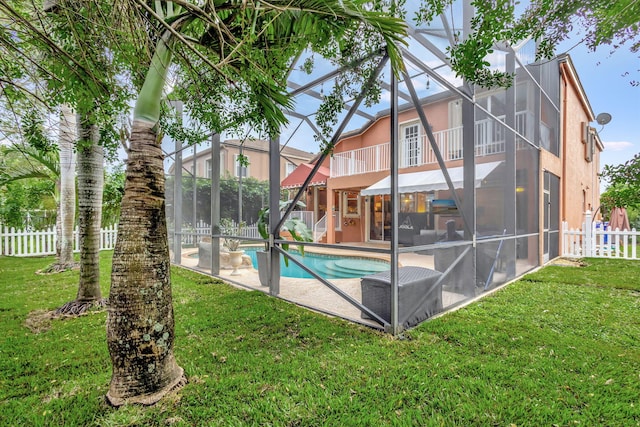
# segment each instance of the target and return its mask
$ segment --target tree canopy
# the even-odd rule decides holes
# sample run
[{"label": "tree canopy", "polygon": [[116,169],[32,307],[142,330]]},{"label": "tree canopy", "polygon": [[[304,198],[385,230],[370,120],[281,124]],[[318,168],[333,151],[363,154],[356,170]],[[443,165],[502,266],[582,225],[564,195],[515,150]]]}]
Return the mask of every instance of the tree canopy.
[{"label": "tree canopy", "polygon": [[114,156],[119,140],[120,116],[128,114],[135,90],[140,81],[140,69],[147,63],[140,25],[132,25],[123,2],[61,0],[28,2],[24,1],[11,2],[0,0],[0,106],[6,113],[0,123],[2,134],[9,128],[14,132],[24,132],[23,119],[33,109],[44,115],[55,116],[60,105],[68,105],[86,121],[100,128],[100,143]]},{"label": "tree canopy", "polygon": [[601,178],[609,184],[607,191],[601,196],[601,203],[609,209],[616,207],[640,208],[640,152],[634,156],[634,157],[622,164],[616,165],[606,165],[601,174]]},{"label": "tree canopy", "polygon": [[[566,1],[546,0],[533,0],[529,2],[520,3],[509,0],[474,0],[475,15],[470,22],[471,34],[457,34],[458,42],[448,50],[453,69],[458,76],[464,77],[469,81],[488,87],[509,85],[512,76],[502,72],[490,69],[486,58],[499,45],[509,44],[515,45],[524,40],[531,39],[538,41],[537,59],[552,57],[559,43],[576,34],[582,37],[577,43],[584,43],[593,50],[602,45],[609,45],[614,50],[626,45],[635,53],[640,49],[640,3],[635,0],[625,0],[612,2],[607,0],[570,0]],[[454,0],[423,0],[416,18],[417,22],[430,22],[454,3]],[[632,84],[636,85],[640,83],[633,79]]]},{"label": "tree canopy", "polygon": [[[255,110],[260,100],[247,92],[248,86],[261,87],[259,92],[286,107],[290,105],[282,91],[285,75],[269,72],[282,67],[272,62],[275,57],[286,62],[299,43],[311,43],[311,48],[328,56],[334,56],[338,62],[358,58],[365,48],[381,42],[371,31],[360,29],[348,37],[329,39],[329,33],[315,32],[312,40],[275,40],[274,25],[267,31],[259,30],[270,18],[284,13],[285,1],[262,2],[260,8],[239,6],[233,1],[206,2],[202,5],[186,1],[166,2],[183,8],[180,15],[157,14],[145,1],[107,2],[92,0],[83,2],[60,0],[54,2],[61,12],[54,17],[45,17],[40,2],[11,2],[0,0],[0,99],[9,110],[19,107],[20,103],[41,101],[50,107],[66,100],[81,104],[94,98],[98,101],[90,106],[104,112],[98,117],[113,124],[114,116],[124,109],[134,87],[139,87],[143,77],[141,70],[151,59],[150,40],[145,35],[149,30],[159,38],[162,31],[174,31],[180,35],[170,48],[175,52],[181,84],[175,95],[187,101],[194,100],[207,106],[199,109],[196,119],[205,121],[211,130],[225,129],[263,115],[275,114],[281,124],[283,119],[276,106]],[[609,45],[614,49],[624,45],[637,52],[640,45],[639,29],[640,5],[634,0],[611,2],[603,0],[570,1],[536,0],[520,5],[507,0],[479,0],[472,2],[477,14],[471,22],[471,35],[456,34],[456,42],[448,51],[454,71],[470,81],[488,86],[503,85],[509,83],[509,76],[489,68],[486,58],[500,42],[515,44],[528,38],[539,40],[539,57],[551,56],[556,46],[580,28],[583,43],[593,49],[600,45]],[[419,22],[429,22],[453,4],[453,0],[422,0],[417,16],[406,16]],[[350,94],[364,79],[345,76],[339,80],[334,93],[329,94],[321,112],[336,110],[338,95]],[[279,23],[280,27],[317,28],[302,9]],[[373,6],[382,16],[389,14],[406,15],[401,1],[395,6],[375,1]],[[224,69],[244,69],[246,84],[235,83]],[[331,2],[317,2],[316,11],[331,15],[336,5]],[[181,32],[171,29],[188,15],[197,18]],[[235,102],[236,109],[224,109],[212,102],[211,97],[227,105]],[[208,45],[218,53],[215,61],[201,47]],[[265,49],[282,53],[266,62]],[[97,47],[103,47],[101,55],[86,55]],[[392,47],[399,39],[381,41]],[[378,19],[370,21],[375,25],[386,22]],[[217,20],[220,30],[209,24]],[[360,76],[368,68],[359,66]],[[352,13],[362,13],[355,6]]]},{"label": "tree canopy", "polygon": [[[9,146],[0,146],[0,223],[10,227],[22,228],[32,226],[38,229],[50,226],[55,223],[55,206],[58,196],[56,185],[59,175],[58,152],[54,150],[48,151],[39,150],[27,142],[13,144]],[[43,141],[39,138],[34,138],[39,144]],[[36,129],[35,134],[39,134]]]}]

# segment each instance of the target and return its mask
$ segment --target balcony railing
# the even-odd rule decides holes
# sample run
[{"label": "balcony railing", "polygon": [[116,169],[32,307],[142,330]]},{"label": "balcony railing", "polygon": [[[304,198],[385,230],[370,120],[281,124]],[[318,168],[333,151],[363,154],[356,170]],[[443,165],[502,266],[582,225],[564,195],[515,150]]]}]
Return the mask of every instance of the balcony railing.
[{"label": "balcony railing", "polygon": [[333,154],[330,165],[331,177],[349,176],[350,175],[387,170],[390,168],[390,143],[386,143]]},{"label": "balcony railing", "polygon": [[[330,169],[332,178],[390,170],[390,143],[381,144],[343,152],[335,153],[331,159]],[[476,121],[475,156],[485,156],[505,152],[506,129],[503,125],[491,119]],[[408,141],[400,140],[400,167],[404,168],[438,163],[435,154],[426,136],[422,136],[418,141],[414,140]],[[445,162],[463,159],[463,128],[461,126],[433,133],[436,143]],[[521,134],[531,139],[533,135],[533,121],[530,113],[526,112],[516,113],[516,130]],[[498,118],[504,121],[504,116]]]}]

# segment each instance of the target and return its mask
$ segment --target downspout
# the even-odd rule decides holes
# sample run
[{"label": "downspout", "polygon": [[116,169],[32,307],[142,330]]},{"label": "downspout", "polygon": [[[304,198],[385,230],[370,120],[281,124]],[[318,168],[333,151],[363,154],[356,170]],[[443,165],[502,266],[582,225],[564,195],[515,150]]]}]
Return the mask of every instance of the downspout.
[{"label": "downspout", "polygon": [[561,117],[562,123],[561,127],[562,131],[562,190],[562,197],[560,198],[562,206],[562,222],[566,221],[566,196],[568,190],[567,187],[567,174],[566,170],[567,166],[567,124],[567,107],[568,85],[566,69],[566,63],[562,63],[561,68],[563,85],[562,92],[562,113]]}]

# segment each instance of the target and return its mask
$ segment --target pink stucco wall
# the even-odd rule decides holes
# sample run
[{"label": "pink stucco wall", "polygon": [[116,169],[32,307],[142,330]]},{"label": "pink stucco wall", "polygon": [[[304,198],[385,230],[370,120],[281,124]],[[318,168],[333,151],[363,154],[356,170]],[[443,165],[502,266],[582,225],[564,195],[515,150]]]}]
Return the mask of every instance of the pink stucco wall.
[{"label": "pink stucco wall", "polygon": [[584,101],[579,83],[576,79],[575,72],[566,64],[562,64],[561,69],[562,73],[561,90],[563,106],[562,146],[563,168],[562,175],[562,194],[561,219],[568,222],[570,228],[580,227],[584,218],[584,211],[588,209],[594,212],[600,205],[600,181],[598,175],[600,167],[600,153],[602,146],[597,146],[591,162],[585,161],[585,152],[586,146],[582,140],[582,128],[585,123],[593,122],[594,118],[592,113]]},{"label": "pink stucco wall", "polygon": [[[559,156],[543,149],[539,152],[539,169],[530,169],[532,176],[527,177],[526,182],[538,182],[538,191],[528,191],[525,196],[529,199],[526,206],[538,206],[540,222],[538,231],[540,235],[539,247],[542,248],[543,206],[544,171],[550,172],[560,178],[560,221],[567,221],[570,228],[580,227],[586,209],[596,210],[599,206],[600,186],[598,175],[602,145],[598,139],[592,162],[585,160],[585,147],[582,136],[584,123],[593,122],[594,116],[571,60],[561,61],[560,74],[561,95],[560,114],[560,151]],[[335,153],[386,143],[390,140],[390,118],[386,116],[377,120],[359,134],[349,136],[337,144]],[[335,195],[328,200],[328,209],[338,210],[337,191],[349,189],[358,190],[369,186],[388,175],[389,171],[385,171],[328,179],[328,192]],[[362,220],[354,219],[340,218],[342,231],[332,236],[329,232],[328,241],[363,241],[365,234],[364,214],[365,204],[363,197],[361,203]],[[450,98],[423,107],[435,133],[449,128],[448,109]],[[419,118],[415,110],[408,110],[398,115],[400,125]],[[433,163],[421,166],[402,169],[399,173],[412,172],[437,168]],[[538,251],[532,247],[529,254],[536,254],[542,263],[542,250]],[[461,166],[462,160],[447,163],[450,167]],[[519,153],[518,163],[527,160],[520,158],[524,153]],[[527,155],[538,155],[535,151],[527,151]],[[330,224],[329,230],[334,229],[337,224]]]}]

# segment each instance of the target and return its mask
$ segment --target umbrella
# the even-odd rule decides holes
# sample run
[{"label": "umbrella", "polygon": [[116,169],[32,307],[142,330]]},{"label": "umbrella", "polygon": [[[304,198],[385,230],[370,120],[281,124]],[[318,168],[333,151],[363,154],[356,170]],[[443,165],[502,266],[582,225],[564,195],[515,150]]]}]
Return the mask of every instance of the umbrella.
[{"label": "umbrella", "polygon": [[614,207],[611,212],[609,224],[609,229],[614,230],[618,229],[622,231],[630,230],[630,225],[626,209],[618,207]]}]

